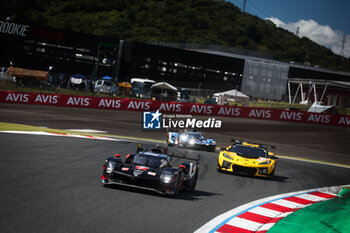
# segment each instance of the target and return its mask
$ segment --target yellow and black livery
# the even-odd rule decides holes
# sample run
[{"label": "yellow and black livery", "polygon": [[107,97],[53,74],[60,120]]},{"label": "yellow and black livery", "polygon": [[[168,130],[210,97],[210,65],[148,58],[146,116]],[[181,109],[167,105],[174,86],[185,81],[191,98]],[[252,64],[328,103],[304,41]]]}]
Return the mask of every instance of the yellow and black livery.
[{"label": "yellow and black livery", "polygon": [[218,157],[217,169],[219,172],[223,171],[235,173],[243,173],[259,177],[264,177],[268,178],[274,176],[278,159],[273,152],[268,152],[268,149],[275,149],[274,146],[251,142],[236,140],[232,139],[234,144],[226,148],[222,148]]}]

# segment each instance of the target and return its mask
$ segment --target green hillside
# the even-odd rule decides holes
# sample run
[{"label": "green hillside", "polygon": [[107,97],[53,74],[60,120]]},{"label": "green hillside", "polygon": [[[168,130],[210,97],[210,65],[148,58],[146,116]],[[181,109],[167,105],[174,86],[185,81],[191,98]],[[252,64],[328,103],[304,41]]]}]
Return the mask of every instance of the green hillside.
[{"label": "green hillside", "polygon": [[52,27],[62,29],[130,40],[144,42],[155,41],[189,43],[214,44],[268,52],[272,52],[275,59],[287,62],[292,61],[303,63],[310,62],[312,66],[319,66],[335,70],[350,71],[350,60],[334,54],[330,49],[319,45],[306,38],[300,38],[284,29],[278,28],[272,23],[246,13],[242,13],[240,9],[229,2],[217,0],[166,0],[162,1],[152,0],[107,0],[103,1],[93,0],[57,0],[53,1],[41,0],[12,0],[2,6],[0,18],[4,19],[8,16],[15,16],[14,20],[18,22]]}]

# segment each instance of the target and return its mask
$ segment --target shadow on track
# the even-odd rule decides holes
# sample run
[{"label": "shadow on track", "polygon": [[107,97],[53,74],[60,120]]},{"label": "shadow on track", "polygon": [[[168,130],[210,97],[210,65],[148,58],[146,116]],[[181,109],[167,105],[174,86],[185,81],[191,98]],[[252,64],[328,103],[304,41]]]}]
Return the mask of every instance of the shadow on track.
[{"label": "shadow on track", "polygon": [[209,192],[197,190],[195,190],[191,192],[189,191],[181,191],[179,195],[176,197],[174,198],[179,199],[192,201],[196,200],[200,200],[201,197],[205,197],[212,196],[221,195],[223,194]]},{"label": "shadow on track", "polygon": [[158,193],[154,191],[149,190],[145,190],[140,188],[133,187],[123,186],[115,184],[111,184],[104,186],[102,184],[102,188],[106,188],[119,190],[121,191],[130,192],[148,195],[158,196],[161,198],[179,199],[180,200],[193,201],[200,200],[201,197],[205,197],[212,196],[221,195],[223,194],[209,192],[197,190],[192,191],[188,191],[186,190],[180,191],[179,195],[175,197],[174,196],[170,196],[163,194]]},{"label": "shadow on track", "polygon": [[261,180],[273,182],[286,182],[286,181],[288,178],[289,177],[281,176],[276,175],[270,178],[260,177],[246,174],[242,173],[233,173],[225,171],[219,171],[219,173],[229,176],[233,176],[244,177],[248,178]]}]

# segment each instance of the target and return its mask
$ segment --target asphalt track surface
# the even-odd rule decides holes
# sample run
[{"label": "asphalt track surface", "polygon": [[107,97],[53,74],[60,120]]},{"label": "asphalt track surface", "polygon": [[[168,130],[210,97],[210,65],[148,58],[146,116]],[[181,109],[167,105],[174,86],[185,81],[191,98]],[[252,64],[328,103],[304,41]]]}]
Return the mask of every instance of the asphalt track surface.
[{"label": "asphalt track surface", "polygon": [[[138,143],[126,141],[105,141],[63,137],[5,134],[0,132],[0,180],[1,184],[0,195],[0,232],[192,232],[216,216],[240,205],[262,198],[278,194],[314,188],[350,184],[350,169],[332,166],[286,159],[281,158],[278,162],[276,177],[270,180],[237,175],[221,174],[216,171],[217,153],[203,152],[173,148],[178,153],[184,153],[191,157],[201,153],[200,171],[196,192],[184,192],[176,198],[171,198],[147,191],[117,187],[105,188],[100,184],[101,167],[106,157],[119,153],[123,156],[136,149]],[[261,141],[276,145],[278,154],[298,156],[300,151],[303,157],[314,158],[350,165],[348,152],[349,132],[346,128],[244,119],[223,119],[224,130],[220,131],[207,132],[208,135],[216,135],[219,144],[228,145],[231,136]],[[63,129],[95,129],[107,131],[111,134],[164,139],[164,133],[154,132],[150,133],[141,131],[141,114],[134,112],[119,112],[107,110],[76,109],[72,108],[23,105],[0,104],[0,121]],[[175,165],[181,161],[174,161]]]}]

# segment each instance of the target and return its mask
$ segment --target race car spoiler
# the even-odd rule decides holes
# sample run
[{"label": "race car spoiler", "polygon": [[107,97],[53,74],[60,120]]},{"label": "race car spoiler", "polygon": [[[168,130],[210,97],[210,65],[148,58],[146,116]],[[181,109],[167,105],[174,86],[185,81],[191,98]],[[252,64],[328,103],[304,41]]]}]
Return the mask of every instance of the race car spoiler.
[{"label": "race car spoiler", "polygon": [[168,148],[166,147],[159,147],[161,146],[146,148],[146,149],[141,147],[141,144],[138,144],[137,150],[136,153],[138,153],[142,151],[148,151],[156,153],[162,153],[167,154],[168,150]]},{"label": "race car spoiler", "polygon": [[168,148],[166,147],[160,147],[160,146],[148,149],[146,149],[146,150],[141,147],[141,144],[139,144],[137,149],[136,153],[138,153],[142,151],[150,151],[156,153],[162,153],[166,154],[171,157],[169,158],[172,160],[173,157],[183,159],[195,161],[197,165],[199,164],[200,156],[200,154],[198,154],[197,158],[193,158],[187,157],[184,155],[175,155],[174,152],[170,155],[168,153]]},{"label": "race car spoiler", "polygon": [[170,132],[180,132],[178,133],[187,132],[199,132],[198,130],[194,129],[186,129],[172,128],[167,128],[167,131]]},{"label": "race car spoiler", "polygon": [[260,143],[255,142],[243,141],[236,139],[231,139],[231,142],[235,142],[235,144],[241,144],[245,143],[259,145],[259,147],[262,147],[268,149],[275,149],[275,146],[271,145],[268,145]]},{"label": "race car spoiler", "polygon": [[173,152],[170,156],[172,162],[173,157],[183,159],[194,161],[195,161],[197,166],[199,163],[200,158],[200,154],[198,154],[197,158],[193,158],[187,157],[184,155],[174,155],[174,154]]}]

